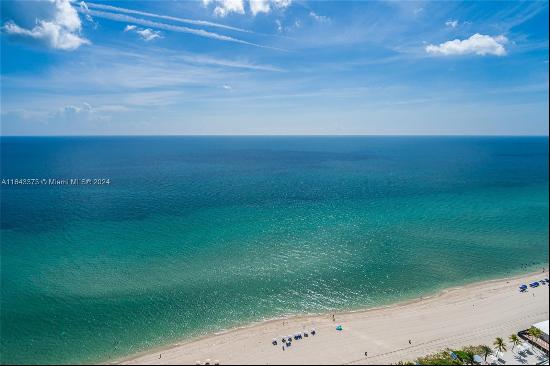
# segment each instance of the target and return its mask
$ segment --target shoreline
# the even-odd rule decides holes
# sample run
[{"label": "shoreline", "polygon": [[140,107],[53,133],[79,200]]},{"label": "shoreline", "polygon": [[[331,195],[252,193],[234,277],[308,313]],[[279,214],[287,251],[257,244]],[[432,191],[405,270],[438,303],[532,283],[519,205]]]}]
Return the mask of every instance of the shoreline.
[{"label": "shoreline", "polygon": [[[182,363],[180,356],[190,356],[188,349],[198,346],[205,354],[210,351],[201,347],[202,343],[208,344],[215,343],[222,338],[231,338],[236,337],[243,333],[250,333],[259,332],[263,334],[267,330],[281,328],[292,324],[296,329],[292,332],[280,330],[269,338],[263,339],[263,343],[270,343],[272,338],[277,338],[282,334],[292,334],[302,330],[293,325],[305,324],[328,323],[332,325],[332,314],[336,316],[336,324],[340,322],[353,322],[353,318],[365,318],[376,313],[389,313],[416,307],[425,307],[442,302],[444,298],[457,294],[472,292],[486,287],[490,290],[497,290],[503,287],[514,287],[517,294],[517,286],[509,283],[519,281],[525,282],[532,280],[540,279],[548,276],[547,266],[542,270],[493,279],[478,281],[461,285],[443,288],[423,296],[379,306],[346,311],[314,314],[305,314],[258,321],[220,331],[186,339],[173,343],[153,348],[109,361],[104,361],[103,364],[130,364],[153,363],[153,356],[157,357],[156,361],[162,361],[162,355],[167,353],[176,354],[174,359],[165,359],[166,363],[177,362]],[[540,286],[538,290],[543,290],[547,299],[543,302],[548,310],[548,287]],[[344,363],[353,363],[366,360],[363,357],[358,360],[348,360]],[[252,360],[247,363],[257,363],[259,360]],[[546,309],[546,319],[549,313]],[[202,357],[213,359],[215,357]]]}]

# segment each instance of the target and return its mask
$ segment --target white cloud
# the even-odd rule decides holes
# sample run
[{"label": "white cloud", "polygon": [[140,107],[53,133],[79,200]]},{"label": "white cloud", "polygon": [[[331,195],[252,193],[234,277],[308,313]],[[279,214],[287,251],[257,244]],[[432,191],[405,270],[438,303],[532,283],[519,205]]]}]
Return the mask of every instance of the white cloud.
[{"label": "white cloud", "polygon": [[477,33],[464,40],[457,39],[436,45],[431,44],[425,47],[426,52],[435,55],[446,55],[444,56],[474,54],[483,56],[488,55],[503,56],[507,54],[504,45],[509,41],[505,36],[501,35],[494,37]]},{"label": "white cloud", "polygon": [[50,48],[64,50],[73,50],[78,48],[82,45],[91,43],[88,40],[80,36],[81,26],[81,22],[77,12],[71,5],[69,0],[50,0],[49,3],[55,7],[53,19],[47,19],[37,20],[37,25],[30,29],[21,27],[12,21],[8,21],[2,28],[6,33],[19,36],[28,37],[46,42]]},{"label": "white cloud", "polygon": [[249,3],[250,9],[252,13],[254,16],[259,13],[269,13],[271,9],[270,7],[269,0],[250,0]]},{"label": "white cloud", "polygon": [[161,32],[159,31],[155,31],[149,28],[145,29],[140,29],[135,32],[142,36],[140,37],[146,41],[150,41],[161,37]]},{"label": "white cloud", "polygon": [[223,87],[223,89],[227,90],[231,90],[233,89],[230,85],[226,84],[225,84],[221,87]]},{"label": "white cloud", "polygon": [[291,5],[292,1],[293,0],[272,0],[273,3],[275,7],[282,9],[286,8]]},{"label": "white cloud", "polygon": [[157,38],[162,38],[161,33],[160,31],[156,31],[149,28],[143,29],[138,27],[134,25],[127,25],[124,30],[124,32],[127,32],[132,31],[139,35],[143,40],[147,41],[151,41]]},{"label": "white cloud", "polygon": [[[208,7],[211,3],[216,5],[213,11],[215,16],[224,17],[231,13],[245,14],[244,0],[202,0],[204,5]],[[280,9],[284,9],[291,5],[292,0],[248,0],[251,15],[255,16],[259,13],[269,13],[273,8]]]},{"label": "white cloud", "polygon": [[319,15],[312,11],[309,14],[310,16],[318,22],[321,23],[328,23],[330,22],[330,18],[326,16]]},{"label": "white cloud", "polygon": [[[243,0],[214,0],[217,5],[214,9],[214,14],[219,17],[224,17],[230,13],[235,12],[233,13],[243,14],[245,13],[244,8],[244,4]],[[213,0],[204,1],[205,5],[207,5]]]},{"label": "white cloud", "polygon": [[445,25],[452,28],[456,28],[458,25],[458,21],[456,20],[449,20],[445,22]]}]

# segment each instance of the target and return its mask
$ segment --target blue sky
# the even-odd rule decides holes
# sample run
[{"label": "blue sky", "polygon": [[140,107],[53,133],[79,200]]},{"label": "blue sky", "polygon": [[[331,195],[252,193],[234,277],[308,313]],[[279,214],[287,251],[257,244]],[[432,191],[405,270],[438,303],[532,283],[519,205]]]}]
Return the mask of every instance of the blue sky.
[{"label": "blue sky", "polygon": [[447,2],[250,0],[71,2],[67,0],[46,1],[1,1],[1,36],[1,131],[2,135],[169,134],[478,134],[548,134],[548,2]]}]

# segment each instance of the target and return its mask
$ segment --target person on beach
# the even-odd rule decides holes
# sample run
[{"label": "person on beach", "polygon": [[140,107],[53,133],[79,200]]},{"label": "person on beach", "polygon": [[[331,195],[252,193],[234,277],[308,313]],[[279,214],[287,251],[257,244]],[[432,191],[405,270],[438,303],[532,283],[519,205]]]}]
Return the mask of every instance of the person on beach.
[{"label": "person on beach", "polygon": [[408,342],[410,343],[408,344],[412,344],[410,338]]},{"label": "person on beach", "polygon": [[335,316],[333,313],[332,318],[333,322],[335,322]]}]

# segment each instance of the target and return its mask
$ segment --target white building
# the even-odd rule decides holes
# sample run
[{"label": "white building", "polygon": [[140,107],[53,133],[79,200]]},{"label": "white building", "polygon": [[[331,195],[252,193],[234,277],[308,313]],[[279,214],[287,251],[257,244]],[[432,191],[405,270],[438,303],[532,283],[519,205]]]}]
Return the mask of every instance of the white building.
[{"label": "white building", "polygon": [[535,327],[541,330],[542,334],[540,338],[547,342],[548,344],[549,340],[549,320],[544,321],[532,325]]}]

